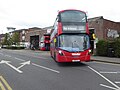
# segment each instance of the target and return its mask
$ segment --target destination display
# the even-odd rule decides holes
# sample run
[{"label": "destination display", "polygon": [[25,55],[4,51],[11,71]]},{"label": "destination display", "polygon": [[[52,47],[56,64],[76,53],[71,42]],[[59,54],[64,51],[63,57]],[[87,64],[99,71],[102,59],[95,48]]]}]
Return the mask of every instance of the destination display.
[{"label": "destination display", "polygon": [[86,30],[85,26],[81,26],[75,25],[77,26],[73,25],[75,26],[68,25],[64,25],[63,27],[63,31],[66,31],[64,32],[69,31],[75,31],[84,32],[82,33],[86,32]]}]

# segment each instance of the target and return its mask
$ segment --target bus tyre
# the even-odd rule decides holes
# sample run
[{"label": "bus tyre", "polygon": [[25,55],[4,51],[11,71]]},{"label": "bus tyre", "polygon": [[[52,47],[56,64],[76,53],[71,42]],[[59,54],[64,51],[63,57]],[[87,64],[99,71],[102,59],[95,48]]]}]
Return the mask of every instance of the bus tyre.
[{"label": "bus tyre", "polygon": [[55,62],[57,62],[56,55],[56,53],[54,53],[54,58]]},{"label": "bus tyre", "polygon": [[50,50],[50,55],[53,59],[52,53]]}]

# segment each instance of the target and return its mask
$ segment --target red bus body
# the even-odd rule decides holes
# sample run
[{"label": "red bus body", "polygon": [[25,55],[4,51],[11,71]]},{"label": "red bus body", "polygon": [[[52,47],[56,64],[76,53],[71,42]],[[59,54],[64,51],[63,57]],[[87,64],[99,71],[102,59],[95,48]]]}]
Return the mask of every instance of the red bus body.
[{"label": "red bus body", "polygon": [[86,13],[84,12],[79,10],[69,9],[70,10],[65,10],[59,11],[58,15],[54,24],[53,30],[51,31],[50,44],[50,51],[51,57],[58,62],[75,62],[90,61],[90,50],[89,33],[87,20]]},{"label": "red bus body", "polygon": [[50,34],[45,34],[41,37],[40,44],[40,50],[44,51],[49,50],[50,50]]}]

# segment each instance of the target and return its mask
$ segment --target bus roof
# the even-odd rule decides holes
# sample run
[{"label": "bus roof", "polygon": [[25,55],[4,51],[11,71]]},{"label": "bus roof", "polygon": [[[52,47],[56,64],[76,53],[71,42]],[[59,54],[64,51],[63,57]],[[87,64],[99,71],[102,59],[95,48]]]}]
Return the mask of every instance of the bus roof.
[{"label": "bus roof", "polygon": [[75,11],[79,11],[85,13],[87,13],[81,10],[73,9],[65,9],[67,10],[62,10],[57,13],[62,13],[62,12],[75,10]]}]

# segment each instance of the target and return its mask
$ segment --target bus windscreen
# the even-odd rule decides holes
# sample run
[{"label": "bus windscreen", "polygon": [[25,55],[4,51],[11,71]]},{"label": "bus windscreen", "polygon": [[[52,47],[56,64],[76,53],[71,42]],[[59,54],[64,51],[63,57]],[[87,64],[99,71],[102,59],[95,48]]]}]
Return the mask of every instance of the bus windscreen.
[{"label": "bus windscreen", "polygon": [[84,51],[85,50],[89,48],[90,47],[89,42],[89,36],[87,35],[60,35],[59,38],[59,48],[60,48],[67,51],[72,52]]},{"label": "bus windscreen", "polygon": [[67,11],[63,12],[60,14],[61,18],[61,22],[84,22],[85,24],[86,20],[86,14],[82,12],[78,11],[74,11],[70,10],[72,11]]}]

